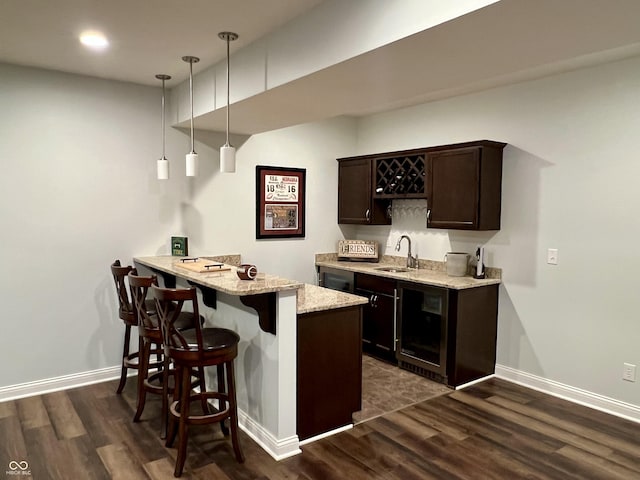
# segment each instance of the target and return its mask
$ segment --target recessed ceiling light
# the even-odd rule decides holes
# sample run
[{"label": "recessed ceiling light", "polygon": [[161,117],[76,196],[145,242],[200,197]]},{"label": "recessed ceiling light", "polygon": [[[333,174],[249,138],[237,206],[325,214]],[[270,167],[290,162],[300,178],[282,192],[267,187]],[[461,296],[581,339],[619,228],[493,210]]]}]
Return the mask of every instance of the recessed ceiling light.
[{"label": "recessed ceiling light", "polygon": [[105,48],[110,44],[106,38],[101,32],[95,31],[85,31],[80,36],[80,40],[82,44],[90,48],[100,50]]}]

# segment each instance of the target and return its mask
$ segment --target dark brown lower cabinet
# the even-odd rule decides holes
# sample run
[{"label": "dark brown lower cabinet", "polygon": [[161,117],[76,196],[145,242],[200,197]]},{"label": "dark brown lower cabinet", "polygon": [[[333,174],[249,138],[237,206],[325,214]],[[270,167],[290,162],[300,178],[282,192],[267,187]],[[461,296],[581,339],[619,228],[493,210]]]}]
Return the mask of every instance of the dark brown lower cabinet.
[{"label": "dark brown lower cabinet", "polygon": [[397,357],[401,367],[442,382],[450,386],[455,387],[491,374],[495,372],[498,295],[498,284],[458,290],[435,287],[400,281],[399,342]]},{"label": "dark brown lower cabinet", "polygon": [[355,274],[355,294],[368,298],[370,302],[363,306],[363,332],[362,336],[363,350],[367,353],[381,359],[395,363],[396,359],[396,313],[397,281],[373,275]]},{"label": "dark brown lower cabinet", "polygon": [[449,298],[449,325],[447,361],[448,385],[457,386],[477,379],[495,373],[498,300],[498,285],[488,285],[488,286],[458,290],[451,290]]},{"label": "dark brown lower cabinet", "polygon": [[297,431],[299,439],[303,440],[352,423],[352,414],[361,409],[362,387],[362,306],[358,306],[301,314],[297,318]]}]

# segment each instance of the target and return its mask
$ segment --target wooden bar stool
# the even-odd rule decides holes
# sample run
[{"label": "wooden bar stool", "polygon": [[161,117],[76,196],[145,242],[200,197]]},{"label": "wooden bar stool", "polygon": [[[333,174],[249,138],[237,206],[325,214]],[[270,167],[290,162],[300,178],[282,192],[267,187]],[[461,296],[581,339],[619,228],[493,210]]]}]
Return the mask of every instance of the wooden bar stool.
[{"label": "wooden bar stool", "polygon": [[[133,306],[129,299],[127,285],[126,287],[125,279],[133,267],[129,266],[122,266],[120,260],[115,260],[111,267],[111,271],[115,284],[119,308],[119,318],[125,323],[124,345],[123,349],[121,375],[119,384],[117,388],[117,394],[121,393],[125,386],[129,369],[138,370],[139,366],[139,352],[130,352],[130,337],[131,327],[137,327],[137,320]],[[151,302],[147,302],[147,307],[155,310],[155,304]]]},{"label": "wooden bar stool", "polygon": [[[137,322],[140,341],[137,395],[137,406],[133,421],[139,421],[145,406],[147,393],[162,395],[162,410],[161,437],[165,438],[168,412],[168,394],[173,392],[170,380],[174,373],[169,358],[163,355],[164,351],[162,335],[156,310],[155,309],[155,299],[147,299],[148,290],[153,285],[158,285],[157,276],[139,276],[136,268],[128,272],[128,281]],[[181,312],[175,323],[176,328],[181,331],[195,328],[194,321],[194,316],[187,312]],[[152,362],[151,358],[154,353],[158,355],[156,362]],[[148,302],[154,302],[153,311],[148,308]],[[160,367],[157,372],[149,373],[151,368]]]},{"label": "wooden bar stool", "polygon": [[[169,427],[166,444],[170,447],[175,439],[176,433],[176,421],[178,425],[178,451],[174,475],[181,476],[186,458],[189,425],[200,425],[220,422],[224,435],[228,434],[223,422],[229,417],[232,443],[236,459],[240,463],[244,462],[244,456],[238,438],[238,424],[234,368],[233,362],[237,355],[239,336],[231,330],[220,328],[204,328],[195,320],[195,330],[181,331],[176,328],[176,323],[185,304],[192,305],[191,314],[195,319],[199,318],[197,297],[195,288],[181,289],[167,289],[151,285],[151,290],[155,300],[163,336],[165,355],[174,363],[177,375],[173,401],[169,408]],[[203,378],[200,383],[200,392],[194,392],[191,388],[191,372],[207,366],[217,366],[217,390],[208,390]],[[191,402],[199,402],[203,414],[191,413]],[[218,410],[209,404],[208,399],[217,399],[219,403]]]}]

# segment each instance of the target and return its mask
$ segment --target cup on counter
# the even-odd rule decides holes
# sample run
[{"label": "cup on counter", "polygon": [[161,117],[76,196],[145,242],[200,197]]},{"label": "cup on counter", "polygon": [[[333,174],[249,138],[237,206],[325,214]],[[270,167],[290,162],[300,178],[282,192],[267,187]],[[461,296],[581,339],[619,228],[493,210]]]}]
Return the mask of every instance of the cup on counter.
[{"label": "cup on counter", "polygon": [[254,280],[258,273],[257,266],[250,264],[242,264],[237,267],[236,273],[241,280]]}]

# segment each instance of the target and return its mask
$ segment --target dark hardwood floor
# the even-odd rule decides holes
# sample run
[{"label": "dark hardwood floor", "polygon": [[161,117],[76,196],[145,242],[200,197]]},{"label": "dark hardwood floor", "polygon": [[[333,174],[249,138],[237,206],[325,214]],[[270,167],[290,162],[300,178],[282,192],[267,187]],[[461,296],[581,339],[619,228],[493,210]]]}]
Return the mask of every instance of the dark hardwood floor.
[{"label": "dark hardwood floor", "polygon": [[[302,454],[279,462],[275,461],[243,433],[241,439],[246,458],[245,464],[237,464],[229,441],[221,435],[217,426],[193,428],[183,478],[212,479],[457,479],[504,479],[527,478],[580,479],[640,479],[640,425],[499,380],[493,379],[464,390],[447,393],[356,425],[353,429],[304,446]],[[0,473],[5,469],[7,478],[64,479],[152,479],[173,478],[175,450],[165,448],[159,437],[159,400],[150,396],[141,423],[133,423],[135,383],[130,377],[122,396],[115,395],[116,381],[12,401],[0,403]],[[26,461],[31,475],[11,475],[10,465]]]}]

